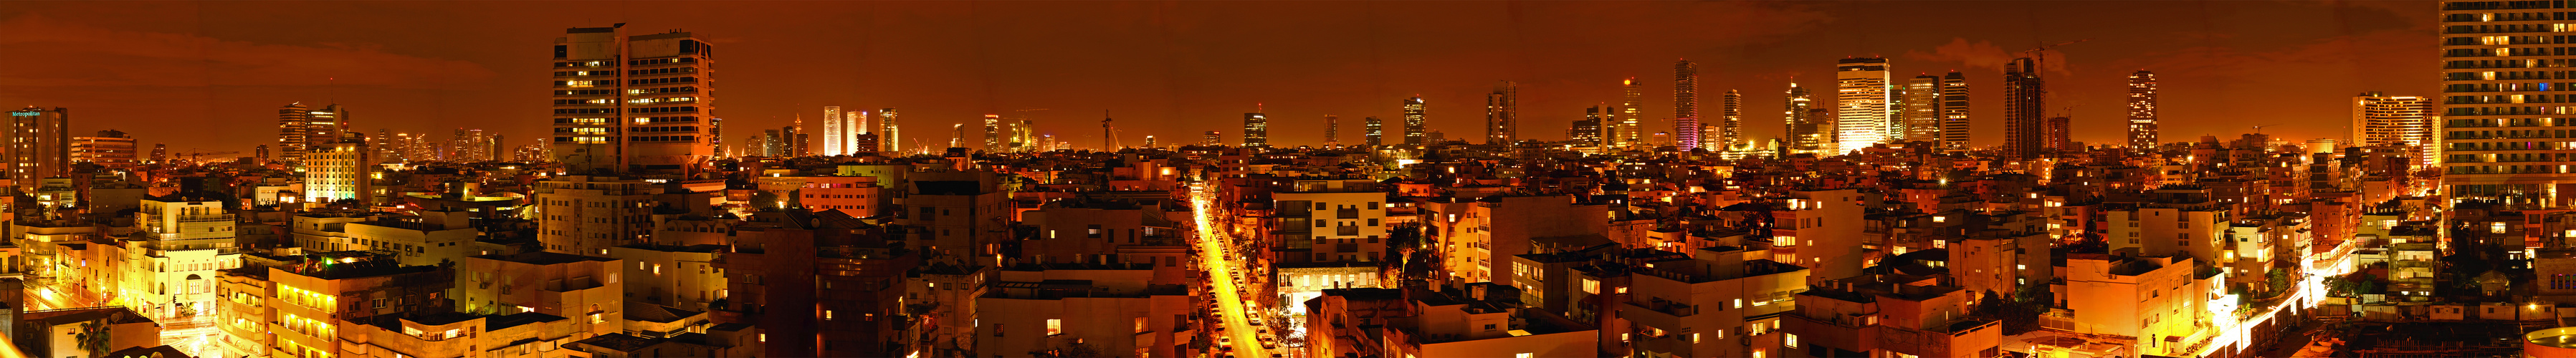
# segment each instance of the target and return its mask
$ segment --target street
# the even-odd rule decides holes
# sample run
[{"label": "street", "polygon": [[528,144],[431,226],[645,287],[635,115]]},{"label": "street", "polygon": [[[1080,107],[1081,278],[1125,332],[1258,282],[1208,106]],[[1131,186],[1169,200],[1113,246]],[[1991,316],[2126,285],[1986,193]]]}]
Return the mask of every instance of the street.
[{"label": "street", "polygon": [[1235,283],[1243,264],[1235,261],[1229,247],[1232,240],[1219,230],[1212,213],[1215,209],[1213,196],[1203,184],[1192,191],[1195,222],[1199,233],[1197,243],[1202,262],[1201,267],[1206,269],[1215,303],[1219,306],[1221,324],[1224,328],[1224,336],[1232,338],[1233,353],[1228,353],[1220,349],[1212,349],[1218,357],[1270,357],[1272,353],[1263,348],[1255,327],[1250,324],[1249,311],[1241,290]]}]

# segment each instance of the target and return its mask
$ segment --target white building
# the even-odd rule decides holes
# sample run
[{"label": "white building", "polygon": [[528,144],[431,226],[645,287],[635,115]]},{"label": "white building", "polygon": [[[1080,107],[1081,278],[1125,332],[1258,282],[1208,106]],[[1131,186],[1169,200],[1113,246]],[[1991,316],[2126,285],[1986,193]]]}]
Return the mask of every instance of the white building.
[{"label": "white building", "polygon": [[1890,105],[1893,101],[1887,59],[1870,57],[1866,58],[1847,58],[1839,61],[1836,76],[1837,80],[1836,129],[1838,146],[1830,151],[1834,154],[1868,147],[1885,141],[1890,125]]}]

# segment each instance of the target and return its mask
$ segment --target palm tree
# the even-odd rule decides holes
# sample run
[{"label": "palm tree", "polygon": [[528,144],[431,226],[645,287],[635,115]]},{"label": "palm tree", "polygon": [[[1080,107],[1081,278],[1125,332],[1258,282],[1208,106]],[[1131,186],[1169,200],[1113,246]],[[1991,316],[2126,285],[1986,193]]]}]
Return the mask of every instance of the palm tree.
[{"label": "palm tree", "polygon": [[75,338],[81,349],[90,352],[91,357],[101,357],[106,356],[109,343],[109,326],[102,320],[93,320],[82,323],[80,329]]}]

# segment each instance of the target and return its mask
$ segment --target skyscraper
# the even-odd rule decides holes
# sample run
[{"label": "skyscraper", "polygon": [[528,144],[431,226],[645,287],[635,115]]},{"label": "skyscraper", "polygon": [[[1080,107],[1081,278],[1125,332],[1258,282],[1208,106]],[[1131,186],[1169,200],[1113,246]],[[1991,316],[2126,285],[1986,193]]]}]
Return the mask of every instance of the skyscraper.
[{"label": "skyscraper", "polygon": [[1836,77],[1837,83],[1836,123],[1837,135],[1836,145],[1828,150],[1835,154],[1868,147],[1885,141],[1884,135],[1889,125],[1889,105],[1892,99],[1889,89],[1890,76],[1888,62],[1883,58],[1848,58],[1839,60]]},{"label": "skyscraper", "polygon": [[1518,139],[1515,131],[1516,113],[1516,83],[1509,81],[1502,81],[1494,90],[1487,95],[1486,118],[1486,145],[1509,145]]},{"label": "skyscraper", "polygon": [[2159,144],[2159,135],[2157,109],[2157,83],[2154,73],[2146,70],[2140,70],[2128,76],[2128,146],[2133,149],[2151,149]]},{"label": "skyscraper", "polygon": [[1969,89],[1962,72],[1953,71],[1943,76],[1940,89],[1940,117],[1941,121],[1939,138],[1942,150],[1955,153],[1963,153],[1968,151],[1971,132]]},{"label": "skyscraper", "polygon": [[989,114],[984,116],[983,120],[984,142],[984,150],[989,152],[1007,150],[1003,147],[1002,138],[1002,134],[1000,128],[1000,115]]},{"label": "skyscraper", "polygon": [[783,137],[789,140],[787,157],[812,155],[809,138],[811,133],[802,127],[803,121],[800,113],[793,118],[790,126],[783,128],[787,134]]},{"label": "skyscraper", "polygon": [[2043,139],[2044,119],[2041,114],[2044,109],[2042,83],[2037,62],[2031,57],[2021,57],[2009,61],[2004,69],[2005,122],[2004,155],[2010,159],[2026,160],[2037,158],[2044,147]]},{"label": "skyscraper", "polygon": [[1242,146],[1250,148],[1265,148],[1269,147],[1267,140],[1267,123],[1266,114],[1262,113],[1257,104],[1256,112],[1244,113]]},{"label": "skyscraper", "polygon": [[1642,112],[1641,91],[1633,76],[1623,80],[1623,100],[1618,115],[1613,137],[1613,146],[1625,149],[1633,149],[1644,145],[1644,135],[1641,125]]},{"label": "skyscraper", "polygon": [[280,107],[278,111],[279,136],[277,140],[277,155],[281,160],[290,162],[299,161],[306,150],[308,143],[306,139],[306,124],[309,119],[309,108],[299,102]]},{"label": "skyscraper", "polygon": [[1339,146],[1338,135],[1338,116],[1334,114],[1327,114],[1324,118],[1325,125],[1324,130],[1324,145],[1331,146]]},{"label": "skyscraper", "polygon": [[368,137],[370,147],[376,151],[374,158],[380,163],[404,163],[402,149],[397,142],[399,138],[387,129],[380,129],[376,135]]},{"label": "skyscraper", "polygon": [[2498,47],[2559,39],[2576,19],[2553,19],[2565,3],[2548,1],[2463,1],[2441,0],[2440,15],[2443,95],[2437,103],[2443,133],[2434,137],[2443,156],[2423,161],[2443,166],[2443,194],[2455,200],[2512,200],[2535,209],[2555,209],[2574,204],[2562,186],[2576,183],[2576,171],[2566,166],[2516,162],[2576,155],[2576,147],[2535,145],[2532,139],[2508,133],[2555,133],[2552,127],[2576,125],[2576,121],[2559,114],[2568,107],[2529,104],[2535,99],[2559,99],[2566,83],[2550,79],[2562,71],[2545,71],[2537,68],[2564,66],[2567,56],[2554,55],[2550,48]]},{"label": "skyscraper", "polygon": [[1903,87],[1902,95],[1901,118],[1905,132],[1901,140],[1910,141],[1938,142],[1943,126],[1941,122],[1941,111],[1943,90],[1941,86],[1941,77],[1926,74],[1911,78]]},{"label": "skyscraper", "polygon": [[[2414,163],[2421,168],[2428,168],[2439,163],[2435,157],[2437,144],[2432,134],[2433,126],[2427,116],[2431,112],[2433,104],[2428,98],[2413,96],[2389,96],[2382,92],[2366,92],[2355,96],[2351,127],[2353,131],[2350,141],[2355,146],[2393,146],[2409,148],[2415,156]],[[2454,149],[2482,148],[2474,145]]]},{"label": "skyscraper", "polygon": [[826,156],[847,154],[845,147],[849,136],[857,132],[855,127],[846,127],[841,108],[837,106],[824,106],[823,111],[823,116],[821,120],[823,124],[822,133],[823,140],[820,144],[823,151],[816,154]]},{"label": "skyscraper", "polygon": [[1585,116],[1581,119],[1573,122],[1569,129],[1568,137],[1575,147],[1586,148],[1581,150],[1599,150],[1603,144],[1603,130],[1602,125],[1605,120],[1605,116],[1613,115],[1613,110],[1604,105],[1597,105],[1586,109]]},{"label": "skyscraper", "polygon": [[1675,98],[1674,131],[1672,135],[1675,139],[1674,145],[1681,151],[1689,151],[1698,147],[1701,138],[1699,134],[1701,130],[1696,111],[1696,87],[1697,73],[1695,64],[1687,60],[1678,60],[1675,65],[1675,75],[1676,87],[1674,91]]},{"label": "skyscraper", "polygon": [[1739,143],[1743,140],[1742,136],[1741,95],[1739,91],[1730,88],[1724,95],[1723,102],[1723,124],[1720,130],[1719,140],[1714,143],[1706,144],[1716,149],[1721,150],[1731,149],[1734,144]]},{"label": "skyscraper", "polygon": [[1364,117],[1364,145],[1371,146],[1379,146],[1383,145],[1383,127],[1382,119],[1374,116]]},{"label": "skyscraper", "polygon": [[340,134],[348,131],[350,114],[346,108],[338,104],[332,104],[308,111],[304,128],[305,149],[310,150],[317,150],[321,147],[331,145],[340,141]]},{"label": "skyscraper", "polygon": [[1403,101],[1403,127],[1406,145],[1424,145],[1424,109],[1425,101],[1418,95]]},{"label": "skyscraper", "polygon": [[1205,132],[1203,138],[1203,146],[1218,146],[1222,145],[1221,136],[1221,131],[1211,130]]},{"label": "skyscraper", "polygon": [[892,152],[905,153],[905,146],[900,143],[899,128],[896,117],[897,113],[895,108],[884,108],[875,113],[876,119],[875,124],[880,143],[880,150]]},{"label": "skyscraper", "polygon": [[1784,100],[1784,134],[1788,139],[1788,154],[1811,154],[1828,155],[1830,151],[1827,147],[1831,145],[1832,133],[1821,127],[1822,118],[1815,116],[1812,95],[1808,90],[1792,82]]},{"label": "skyscraper", "polygon": [[2064,152],[2070,152],[2080,150],[2071,139],[2071,118],[2066,116],[2055,116],[2048,119],[2045,124],[2042,141],[2043,149]]},{"label": "skyscraper", "polygon": [[10,113],[11,140],[6,151],[9,178],[23,191],[32,190],[39,179],[62,176],[68,171],[71,162],[70,155],[69,115],[67,109],[58,107],[49,109],[31,106]]},{"label": "skyscraper", "polygon": [[716,155],[715,132],[711,46],[686,31],[624,37],[619,27],[571,28],[553,44],[553,125],[552,152],[575,174],[597,170],[628,171],[677,171]]}]

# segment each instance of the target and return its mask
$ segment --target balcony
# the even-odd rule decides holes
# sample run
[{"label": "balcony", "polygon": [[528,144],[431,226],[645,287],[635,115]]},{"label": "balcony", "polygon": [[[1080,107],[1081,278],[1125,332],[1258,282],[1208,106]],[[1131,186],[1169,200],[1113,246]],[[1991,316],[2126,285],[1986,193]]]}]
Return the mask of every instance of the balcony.
[{"label": "balcony", "polygon": [[190,215],[162,215],[146,214],[144,221],[162,221],[166,218],[173,218],[178,222],[186,223],[203,222],[230,222],[235,221],[235,216],[231,214],[212,214]]}]

